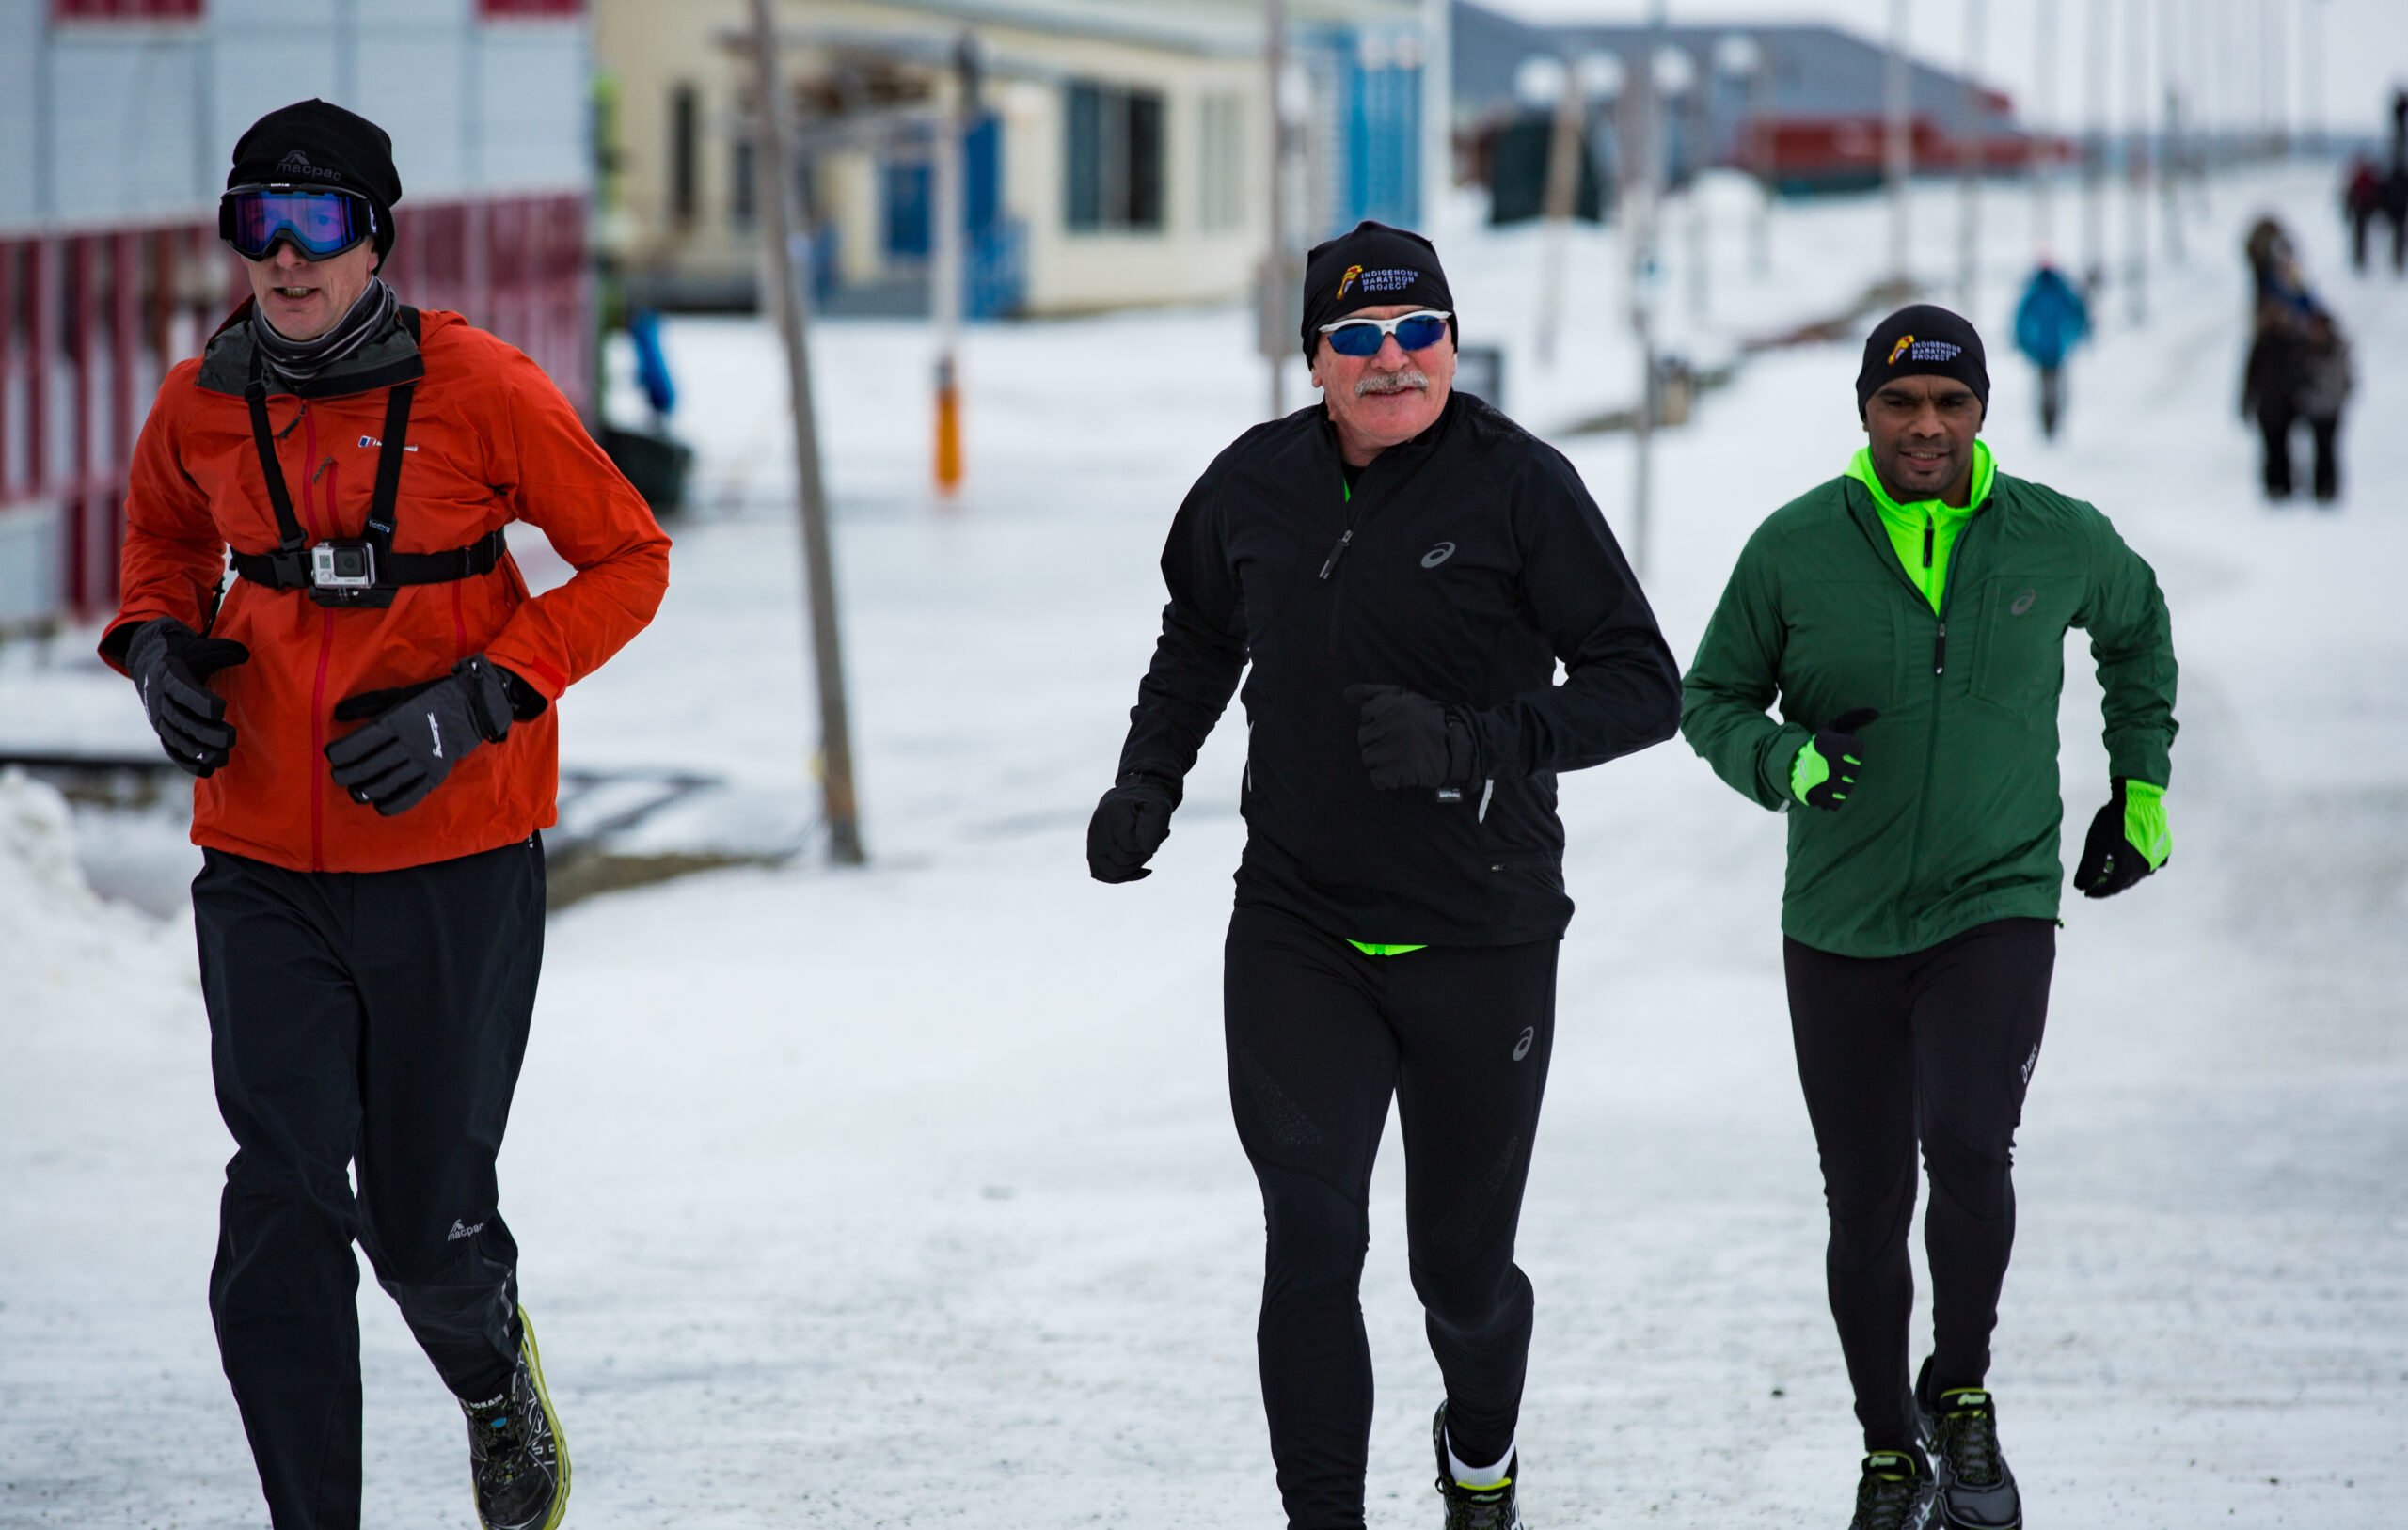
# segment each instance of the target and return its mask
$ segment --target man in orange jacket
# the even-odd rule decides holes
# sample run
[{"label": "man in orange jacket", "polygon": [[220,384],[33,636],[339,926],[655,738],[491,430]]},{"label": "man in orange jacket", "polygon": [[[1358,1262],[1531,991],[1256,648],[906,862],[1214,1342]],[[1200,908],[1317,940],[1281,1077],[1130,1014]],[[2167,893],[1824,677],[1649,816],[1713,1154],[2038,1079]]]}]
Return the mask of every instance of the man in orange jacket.
[{"label": "man in orange jacket", "polygon": [[[570,1466],[516,1287],[516,1247],[499,1211],[495,1163],[528,1034],[545,931],[542,829],[555,821],[558,697],[646,625],[666,591],[668,539],[540,368],[455,314],[407,308],[380,276],[402,189],[383,130],[315,99],[269,113],[236,143],[219,231],[246,260],[254,297],[166,379],[136,444],[128,496],[121,610],[102,639],[102,655],[135,680],[167,755],[197,778],[193,837],[205,856],[193,893],[216,1097],[233,1139],[209,1300],[221,1351],[277,1530],[355,1530],[361,1521],[356,1239],[467,1415],[477,1509],[488,1530],[550,1530],[565,1513]],[[578,572],[562,588],[532,597],[502,540],[511,520],[533,522]]]}]

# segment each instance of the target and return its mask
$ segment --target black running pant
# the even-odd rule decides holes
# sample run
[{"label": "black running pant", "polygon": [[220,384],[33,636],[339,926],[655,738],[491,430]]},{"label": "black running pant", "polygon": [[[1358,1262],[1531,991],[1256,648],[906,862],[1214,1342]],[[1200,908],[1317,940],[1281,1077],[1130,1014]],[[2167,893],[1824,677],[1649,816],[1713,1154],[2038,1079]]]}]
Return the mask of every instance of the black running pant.
[{"label": "black running pant", "polygon": [[1785,940],[1784,961],[1798,1065],[1820,1158],[1830,1223],[1826,1268],[1829,1295],[1868,1450],[1908,1448],[1914,1439],[1908,1371],[1913,1283],[1907,1242],[1916,1197],[1918,1142],[1933,1185],[1925,1242],[1933,1287],[1935,1392],[1982,1384],[2013,1238],[2015,1206],[2010,1174],[2013,1136],[2041,1042],[2054,953],[2054,924],[2045,919],[2012,919],[1985,923],[1923,952],[1892,958],[1850,959]]},{"label": "black running pant", "polygon": [[1445,1384],[1450,1431],[1457,1453],[1471,1465],[1502,1459],[1513,1439],[1532,1325],[1532,1290],[1512,1254],[1550,1053],[1559,940],[1492,948],[1436,948],[1375,958],[1285,915],[1243,907],[1234,913],[1226,946],[1225,1017],[1230,1092],[1238,1133],[1261,1185],[1269,1242],[1257,1349],[1273,1451],[1290,1530],[1361,1530],[1373,1386],[1358,1289],[1368,1241],[1368,1188],[1391,1095],[1398,1100],[1406,1162],[1406,1220],[1411,1275]]},{"label": "black running pant", "polygon": [[447,1385],[461,1396],[486,1398],[506,1385],[516,1343],[515,1245],[498,1210],[495,1162],[528,1036],[545,930],[543,851],[533,839],[492,851],[406,870],[369,874],[304,874],[211,849],[192,891],[217,1101],[238,1149],[227,1166],[219,1246],[208,1290],[215,1332],[277,1530],[356,1530],[360,1522],[360,1383],[353,1242],[357,1241]]}]

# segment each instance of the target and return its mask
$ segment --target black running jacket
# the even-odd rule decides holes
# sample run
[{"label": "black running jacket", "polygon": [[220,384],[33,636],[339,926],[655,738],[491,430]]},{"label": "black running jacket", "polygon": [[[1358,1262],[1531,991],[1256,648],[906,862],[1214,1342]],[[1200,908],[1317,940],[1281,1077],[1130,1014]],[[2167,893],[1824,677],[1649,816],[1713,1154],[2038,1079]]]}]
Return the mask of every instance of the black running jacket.
[{"label": "black running jacket", "polygon": [[[1250,735],[1241,801],[1249,837],[1237,879],[1238,904],[1276,907],[1341,939],[1389,943],[1497,945],[1560,938],[1573,912],[1560,870],[1564,835],[1556,810],[1556,774],[1600,764],[1673,736],[1681,704],[1680,673],[1636,579],[1598,509],[1563,456],[1478,399],[1455,392],[1430,431],[1374,458],[1348,496],[1336,436],[1320,403],[1247,432],[1212,462],[1179,509],[1161,562],[1170,598],[1119,765],[1180,783],[1250,662],[1243,696]],[[1353,684],[1390,684],[1473,710],[1481,777],[1452,790],[1372,788],[1356,739],[1360,709],[1341,694]]]}]

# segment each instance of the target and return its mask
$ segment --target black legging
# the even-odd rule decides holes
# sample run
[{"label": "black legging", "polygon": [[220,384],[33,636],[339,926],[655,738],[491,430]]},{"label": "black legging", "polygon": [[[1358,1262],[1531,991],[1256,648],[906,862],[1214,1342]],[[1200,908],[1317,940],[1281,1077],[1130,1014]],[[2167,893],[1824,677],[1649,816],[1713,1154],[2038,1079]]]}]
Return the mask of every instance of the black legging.
[{"label": "black legging", "polygon": [[1934,1188],[1925,1235],[1933,1288],[1935,1392],[1982,1384],[2013,1238],[2015,1205],[2010,1173],[2013,1136],[2041,1043],[2054,952],[2054,924],[2040,919],[2011,919],[1981,924],[1923,953],[1869,960],[1832,955],[1787,939],[1784,963],[1799,1074],[1818,1146],[1830,1222],[1826,1266],[1830,1299],[1868,1449],[1906,1449],[1913,1440],[1908,1366],[1913,1284],[1907,1245],[1917,1189],[1915,1155],[1919,1140]]},{"label": "black legging", "polygon": [[1357,1290],[1368,1242],[1368,1187],[1391,1094],[1399,1102],[1406,1162],[1406,1226],[1412,1278],[1446,1388],[1450,1437],[1463,1460],[1483,1465],[1505,1455],[1513,1439],[1532,1325],[1532,1288],[1511,1256],[1550,1053],[1558,940],[1493,948],[1438,948],[1375,958],[1285,915],[1242,907],[1233,916],[1226,947],[1225,1017],[1231,1100],[1239,1136],[1261,1184],[1269,1244],[1257,1348],[1274,1457],[1291,1530],[1360,1530],[1373,1380]]}]

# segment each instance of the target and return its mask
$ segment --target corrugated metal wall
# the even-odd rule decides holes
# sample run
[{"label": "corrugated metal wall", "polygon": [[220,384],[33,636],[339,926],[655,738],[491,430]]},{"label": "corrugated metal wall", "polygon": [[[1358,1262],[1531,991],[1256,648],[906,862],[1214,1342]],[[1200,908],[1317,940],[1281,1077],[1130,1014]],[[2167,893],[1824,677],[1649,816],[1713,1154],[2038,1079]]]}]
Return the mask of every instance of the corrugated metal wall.
[{"label": "corrugated metal wall", "polygon": [[587,189],[589,34],[585,17],[483,20],[474,0],[206,0],[198,21],[54,20],[49,0],[0,0],[0,231],[166,219],[209,212],[220,189],[231,145],[246,126],[271,108],[313,95],[342,103],[375,120],[391,134],[407,200]]}]

